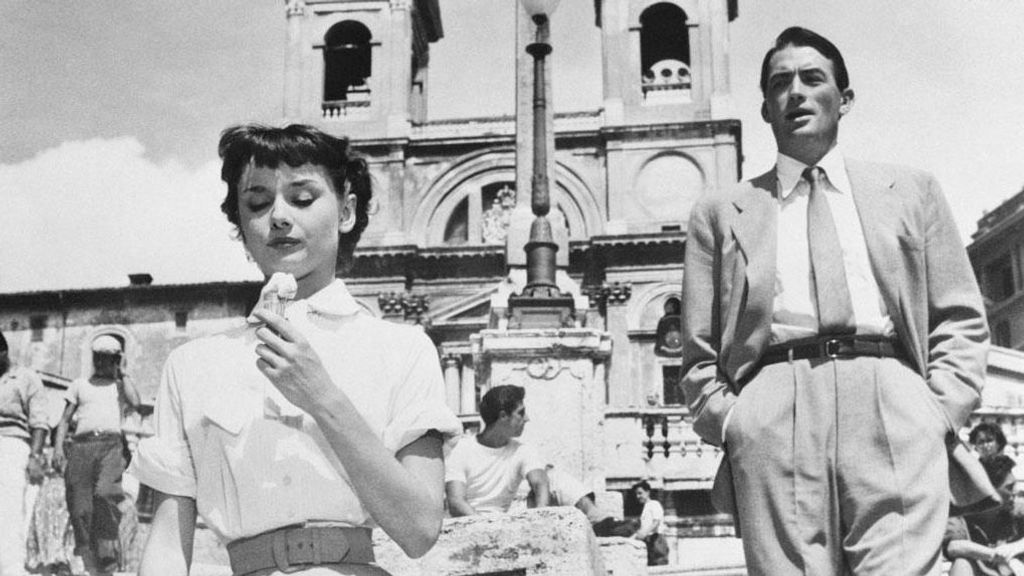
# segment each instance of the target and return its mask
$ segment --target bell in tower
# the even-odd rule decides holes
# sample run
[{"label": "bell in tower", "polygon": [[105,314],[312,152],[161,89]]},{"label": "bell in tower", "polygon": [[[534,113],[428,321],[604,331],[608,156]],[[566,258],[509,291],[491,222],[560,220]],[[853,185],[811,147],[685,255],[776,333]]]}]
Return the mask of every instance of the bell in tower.
[{"label": "bell in tower", "polygon": [[603,85],[605,114],[610,125],[644,125],[672,122],[708,120],[721,116],[714,108],[728,109],[724,104],[728,97],[728,23],[737,16],[736,0],[595,0],[597,24],[601,29],[603,46]]},{"label": "bell in tower", "polygon": [[430,44],[443,36],[439,0],[288,0],[286,13],[288,21],[287,34],[288,42],[285,75],[285,116],[288,120],[316,125],[329,132],[342,133],[355,140],[401,138],[408,137],[412,125],[424,121],[426,114],[426,74]]},{"label": "bell in tower", "polygon": [[372,73],[371,35],[369,29],[358,21],[345,20],[331,27],[325,36],[323,52],[324,66],[324,105],[339,101],[370,101],[370,91],[367,82]]}]

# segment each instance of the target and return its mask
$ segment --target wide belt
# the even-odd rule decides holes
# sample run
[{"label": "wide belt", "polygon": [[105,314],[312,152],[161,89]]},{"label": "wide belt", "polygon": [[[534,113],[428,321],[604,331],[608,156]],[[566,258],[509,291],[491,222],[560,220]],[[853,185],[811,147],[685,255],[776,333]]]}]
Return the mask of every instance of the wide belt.
[{"label": "wide belt", "polygon": [[332,526],[294,526],[286,527],[230,542],[227,547],[233,574],[239,576],[270,568],[275,568],[285,572],[300,566],[310,565],[344,563],[369,564],[374,561],[371,532],[370,528],[359,528]]},{"label": "wide belt", "polygon": [[812,339],[803,339],[775,345],[768,348],[760,360],[761,365],[805,359],[828,359],[862,357],[886,357],[907,359],[908,357],[901,343],[897,340],[851,336],[837,336],[835,337],[820,337]]}]

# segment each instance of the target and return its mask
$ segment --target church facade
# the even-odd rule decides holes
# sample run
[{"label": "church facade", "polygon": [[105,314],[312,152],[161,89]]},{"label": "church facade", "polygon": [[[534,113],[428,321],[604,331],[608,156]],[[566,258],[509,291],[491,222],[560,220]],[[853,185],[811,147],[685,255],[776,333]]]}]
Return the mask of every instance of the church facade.
[{"label": "church facade", "polygon": [[[640,479],[651,481],[666,509],[671,534],[683,536],[731,535],[728,519],[714,514],[707,495],[721,453],[696,438],[677,386],[681,359],[676,338],[688,214],[695,199],[736,182],[742,161],[741,125],[729,116],[729,22],[738,17],[737,0],[595,0],[587,14],[601,34],[601,107],[552,116],[548,162],[559,287],[574,300],[572,324],[607,331],[613,345],[605,384],[604,475],[596,489],[625,490]],[[286,3],[284,119],[306,123],[346,138],[369,162],[376,187],[376,207],[345,282],[369,315],[422,326],[436,344],[445,376],[448,403],[472,428],[481,391],[475,369],[471,337],[482,329],[506,326],[508,295],[521,290],[525,275],[524,247],[529,220],[533,149],[530,139],[534,63],[524,47],[534,40],[534,26],[522,12],[517,19],[516,116],[436,120],[427,111],[432,46],[445,41],[443,2],[439,0],[292,0]],[[138,274],[124,287],[0,295],[0,323],[16,361],[39,370],[55,390],[89,371],[89,344],[97,335],[112,334],[125,344],[127,366],[148,401],[154,399],[162,365],[171,349],[187,340],[239,324],[259,293],[259,284],[245,281],[167,287]],[[1024,439],[1024,414],[1018,385],[1024,378],[1024,355],[1002,350],[994,359],[994,387],[978,417],[1005,422],[1014,452]],[[558,80],[558,70],[548,70],[548,88]],[[627,494],[626,513],[640,513]]]}]

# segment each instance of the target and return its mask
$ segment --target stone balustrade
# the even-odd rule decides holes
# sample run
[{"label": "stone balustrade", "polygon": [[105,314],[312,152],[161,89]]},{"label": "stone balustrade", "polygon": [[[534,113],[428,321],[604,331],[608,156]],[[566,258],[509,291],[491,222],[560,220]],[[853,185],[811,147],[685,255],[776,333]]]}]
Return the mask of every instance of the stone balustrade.
[{"label": "stone balustrade", "polygon": [[721,455],[720,449],[704,442],[693,432],[691,419],[686,407],[663,407],[665,408],[611,409],[605,411],[605,455],[608,489],[627,489],[633,483],[641,479],[654,480],[659,487],[670,490],[710,489]]},{"label": "stone balustrade", "polygon": [[[671,490],[694,489],[710,489],[721,457],[721,450],[701,440],[693,431],[688,409],[684,407],[659,407],[651,408],[611,409],[605,411],[605,452],[608,489],[628,489],[634,482],[645,479],[664,489]],[[966,442],[969,429],[981,421],[993,422],[1001,426],[1006,435],[1008,443],[1005,453],[1020,462],[1024,457],[1024,406],[983,406],[973,413],[968,425],[961,430],[960,435]]]}]

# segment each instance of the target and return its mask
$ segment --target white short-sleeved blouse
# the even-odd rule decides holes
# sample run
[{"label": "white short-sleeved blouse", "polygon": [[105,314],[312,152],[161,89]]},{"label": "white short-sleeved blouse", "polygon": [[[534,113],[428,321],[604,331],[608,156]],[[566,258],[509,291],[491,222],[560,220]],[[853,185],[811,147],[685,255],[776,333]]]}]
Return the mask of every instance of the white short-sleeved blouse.
[{"label": "white short-sleeved blouse", "polygon": [[[164,493],[195,498],[200,516],[223,539],[229,541],[304,521],[324,521],[356,526],[374,526],[371,518],[359,501],[340,461],[311,417],[286,401],[256,366],[256,332],[251,325],[193,341],[173,351],[166,364],[155,410],[156,435],[140,442],[130,470],[143,483]],[[306,300],[294,301],[285,315],[308,340],[333,378],[390,451],[395,452],[433,429],[450,438],[461,433],[461,425],[444,401],[444,384],[435,348],[421,329],[382,321],[364,313],[339,279]]]}]

